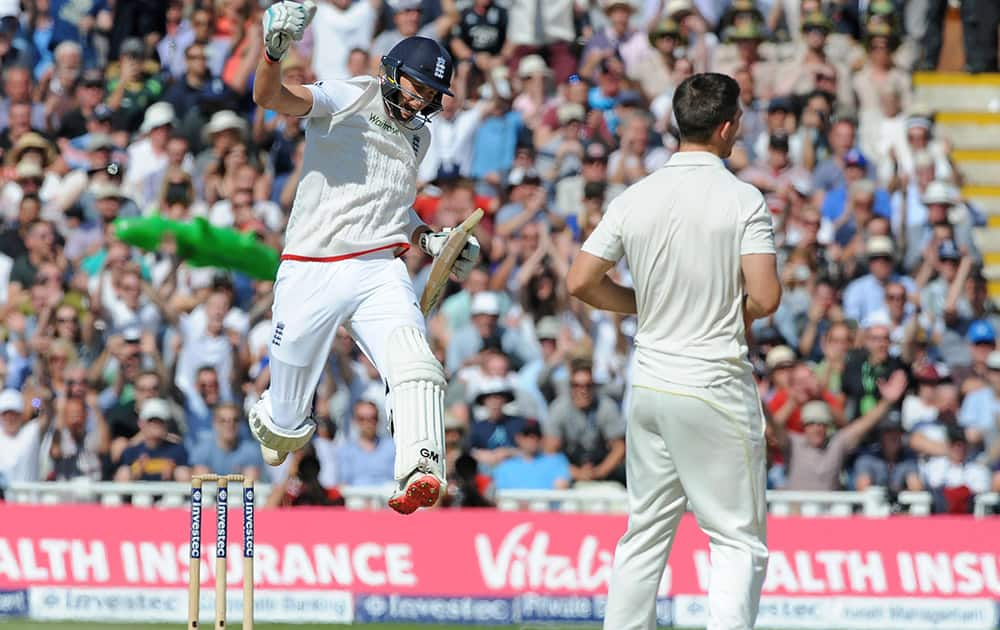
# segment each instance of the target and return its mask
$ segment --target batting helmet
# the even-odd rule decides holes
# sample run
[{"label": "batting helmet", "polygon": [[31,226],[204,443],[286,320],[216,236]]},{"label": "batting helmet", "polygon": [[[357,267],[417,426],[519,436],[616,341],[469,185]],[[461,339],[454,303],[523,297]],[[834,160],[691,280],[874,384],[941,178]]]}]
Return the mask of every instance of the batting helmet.
[{"label": "batting helmet", "polygon": [[[425,37],[413,36],[404,39],[394,46],[381,60],[383,73],[381,78],[383,97],[390,111],[404,124],[413,129],[418,128],[429,121],[431,117],[441,109],[441,98],[443,94],[453,96],[450,87],[453,70],[453,62],[449,53],[436,41]],[[399,103],[400,77],[405,75],[415,82],[429,87],[438,92],[431,102],[418,112],[413,112],[409,119],[398,115],[403,109]]]}]

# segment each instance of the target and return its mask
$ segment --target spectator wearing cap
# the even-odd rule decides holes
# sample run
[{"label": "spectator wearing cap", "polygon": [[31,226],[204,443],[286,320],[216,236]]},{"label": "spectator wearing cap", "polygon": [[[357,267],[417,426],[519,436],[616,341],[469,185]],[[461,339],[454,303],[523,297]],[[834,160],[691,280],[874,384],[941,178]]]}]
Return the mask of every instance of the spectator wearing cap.
[{"label": "spectator wearing cap", "polygon": [[602,0],[601,6],[607,21],[605,26],[597,31],[589,38],[581,56],[580,75],[597,80],[596,71],[601,61],[611,56],[617,55],[624,56],[623,52],[634,46],[633,40],[645,39],[642,33],[637,31],[630,26],[630,21],[637,8],[628,0]]},{"label": "spectator wearing cap", "polygon": [[170,405],[163,398],[153,398],[143,401],[139,415],[139,432],[135,441],[122,452],[119,464],[115,474],[115,481],[189,481],[191,473],[188,462],[188,454],[183,445],[175,441],[175,437],[168,434],[168,423],[172,417]]},{"label": "spectator wearing cap", "polygon": [[[935,248],[931,242],[925,249],[925,254],[916,273],[917,283],[921,284],[920,279],[924,280],[923,287],[920,292],[920,302],[922,310],[935,320],[941,320],[944,316],[950,290],[957,277],[962,255],[955,241],[951,239],[940,240]],[[960,293],[956,297],[953,307],[959,318],[968,319],[973,316],[972,308],[967,298]]]},{"label": "spectator wearing cap", "polygon": [[471,6],[462,10],[458,23],[453,27],[449,43],[457,64],[473,64],[480,74],[486,74],[503,63],[502,53],[507,39],[509,16],[507,9],[490,0],[474,0]]},{"label": "spectator wearing cap", "polygon": [[794,350],[783,343],[780,333],[775,329],[773,334],[777,337],[774,344],[764,352],[764,363],[772,393],[764,402],[769,402],[770,397],[781,391],[786,391],[790,385],[792,368],[798,363]]},{"label": "spectator wearing cap", "polygon": [[953,426],[948,429],[947,438],[948,443],[947,454],[930,458],[922,468],[922,473],[924,484],[934,497],[934,513],[963,514],[971,513],[974,495],[989,491],[991,482],[989,469],[984,465],[971,459],[966,433],[961,427]]},{"label": "spectator wearing cap", "polygon": [[[851,148],[843,156],[842,181],[824,194],[822,208],[823,216],[839,227],[849,222],[852,217],[851,197],[858,182],[864,182],[865,192],[872,196],[871,209],[875,215],[886,217],[892,216],[892,203],[888,191],[875,185],[867,176],[869,171],[869,162],[857,149]],[[816,167],[817,178],[825,164],[833,169],[833,162],[829,161]],[[855,224],[855,230],[863,227]],[[842,130],[848,128],[841,126]]]},{"label": "spectator wearing cap", "polygon": [[521,430],[525,422],[522,417],[511,415],[507,412],[507,405],[515,400],[515,394],[508,380],[500,378],[486,379],[480,384],[474,401],[476,405],[483,408],[483,417],[472,424],[469,437],[470,454],[478,461],[482,470],[487,473],[502,462],[518,454],[515,437]]},{"label": "spectator wearing cap", "polygon": [[[162,96],[165,87],[159,75],[159,64],[148,57],[146,46],[141,39],[134,37],[125,40],[121,45],[119,61],[109,64],[107,71],[107,103],[128,130],[139,128],[142,134],[148,133],[142,113],[154,105]],[[144,123],[140,129],[140,121]]]},{"label": "spectator wearing cap", "polygon": [[[420,36],[440,41],[446,41],[459,18],[459,13],[453,0],[442,0],[441,5],[443,13],[435,19],[421,26],[423,7],[421,0],[387,0],[392,12],[393,29],[386,29],[376,36],[370,47],[372,65],[371,74],[377,77],[381,70],[381,59],[398,43],[407,37]],[[322,33],[321,38],[326,37],[327,33]]]},{"label": "spectator wearing cap", "polygon": [[[579,174],[563,178],[556,183],[555,192],[555,211],[564,217],[577,213],[583,202],[585,185],[592,183],[602,183],[607,180],[608,166],[608,150],[602,143],[592,142],[587,145],[581,160],[581,168]],[[609,201],[618,195],[625,187],[620,184],[610,184],[605,192],[605,202]]]},{"label": "spectator wearing cap", "polygon": [[758,161],[762,155],[767,156],[772,136],[788,137],[789,159],[796,165],[802,166],[802,137],[800,133],[791,133],[795,128],[792,101],[786,97],[773,97],[767,102],[763,124],[759,134],[754,137],[746,136],[745,140],[751,155],[757,156]]},{"label": "spectator wearing cap", "polygon": [[190,452],[190,461],[193,474],[241,474],[252,480],[260,479],[263,466],[263,462],[260,451],[255,441],[243,436],[240,428],[242,421],[240,407],[232,403],[221,403],[214,407],[212,414],[212,431],[202,435],[198,442]]},{"label": "spectator wearing cap", "polygon": [[763,58],[761,46],[767,38],[762,23],[755,19],[742,19],[723,30],[724,44],[717,49],[712,61],[713,71],[736,77],[737,71],[744,70],[750,74],[753,90],[750,96],[766,101],[774,96],[777,78],[777,66],[772,60]]},{"label": "spectator wearing cap", "polygon": [[514,86],[517,93],[512,103],[513,110],[520,113],[529,129],[535,128],[540,121],[551,92],[550,87],[552,73],[542,56],[535,54],[524,56],[519,62]]},{"label": "spectator wearing cap", "polygon": [[[548,200],[539,172],[532,167],[514,167],[508,176],[507,202],[497,210],[494,219],[497,236],[509,237],[517,234],[529,225],[544,221],[548,211]],[[522,252],[526,256],[531,252]]]},{"label": "spectator wearing cap", "polygon": [[538,169],[543,179],[551,184],[557,184],[561,179],[575,175],[581,171],[585,151],[581,133],[586,114],[585,107],[576,103],[563,103],[557,111],[559,126],[558,134],[539,147]]},{"label": "spectator wearing cap", "polygon": [[[825,144],[816,147],[814,152],[817,161],[813,173],[813,184],[817,191],[818,203],[825,204],[825,195],[834,189],[845,187],[845,195],[847,182],[846,178],[847,158],[849,153],[854,167],[861,169],[862,178],[868,174],[869,163],[859,151],[851,153],[852,149],[856,149],[857,131],[857,124],[854,119],[843,117],[836,118],[826,127],[823,120],[808,122],[804,111],[803,126],[820,125],[815,127],[817,135],[824,134]],[[810,101],[825,103],[825,111],[821,114],[813,107],[807,106],[813,117],[829,116],[831,102],[817,93]],[[833,205],[829,211],[833,220],[839,217],[838,206]]]},{"label": "spectator wearing cap", "polygon": [[103,382],[106,368],[113,378],[110,386],[100,393],[102,408],[107,410],[106,416],[111,434],[111,459],[115,463],[124,449],[139,431],[138,419],[143,405],[149,399],[158,397],[162,394],[164,378],[158,370],[142,368],[142,336],[138,329],[130,328],[121,333],[110,336],[103,352],[91,365],[88,375],[92,383]]},{"label": "spectator wearing cap", "polygon": [[619,122],[615,110],[619,93],[623,92],[623,84],[626,77],[622,59],[617,56],[610,56],[601,60],[598,69],[597,79],[589,90],[587,104],[589,109],[601,112],[609,131],[614,134],[618,134],[618,126]]},{"label": "spectator wearing cap", "polygon": [[168,162],[166,146],[176,121],[175,109],[169,102],[157,102],[147,109],[139,130],[141,138],[128,147],[128,161],[129,167],[125,175],[123,185],[127,196],[137,200],[142,208],[156,199],[146,199],[145,194],[145,182],[148,178],[161,171]]},{"label": "spectator wearing cap", "polygon": [[916,166],[915,161],[918,155],[925,154],[934,165],[933,179],[951,182],[954,178],[954,169],[949,156],[952,148],[949,141],[934,138],[934,124],[931,118],[932,113],[921,108],[914,107],[905,115],[903,126],[905,135],[895,146],[895,160],[888,160],[883,167],[888,173],[883,177],[887,182],[892,176],[894,167],[901,179],[913,182],[916,177]]},{"label": "spectator wearing cap", "polygon": [[[852,75],[852,86],[858,100],[859,115],[862,128],[876,127],[882,115],[881,95],[885,89],[901,96],[900,103],[903,109],[909,108],[911,97],[910,76],[908,72],[896,66],[893,59],[893,53],[899,43],[899,38],[891,25],[883,23],[870,23],[865,30],[864,41],[867,57],[863,66]],[[868,118],[875,119],[869,123]]]},{"label": "spectator wearing cap", "polygon": [[947,368],[943,365],[939,367],[930,362],[925,362],[921,365],[913,364],[913,377],[917,387],[905,396],[901,409],[901,415],[900,420],[903,430],[908,432],[921,425],[934,422],[937,418],[938,412],[938,387],[946,381]]},{"label": "spectator wearing cap", "polygon": [[834,93],[839,103],[846,106],[851,106],[854,99],[846,69],[839,66],[840,61],[829,56],[827,52],[828,37],[834,26],[827,16],[820,11],[811,11],[803,17],[801,30],[802,34],[802,43],[798,48],[794,57],[784,63],[780,69],[775,92],[780,95],[804,95],[818,88],[824,88],[829,92]]},{"label": "spectator wearing cap", "polygon": [[[105,84],[102,72],[96,69],[88,69],[83,72],[79,81],[75,87],[74,107],[60,117],[58,130],[56,134],[58,138],[75,138],[88,132],[89,123],[95,118],[100,118],[96,122],[106,123],[108,128],[105,132],[110,133],[111,111],[103,102]],[[100,113],[99,117],[95,116]]]},{"label": "spectator wearing cap", "polygon": [[[0,486],[10,482],[39,481],[39,459],[41,440],[46,433],[51,419],[51,414],[45,401],[34,401],[26,402],[24,394],[16,389],[4,389],[0,394]],[[39,410],[38,416],[28,417],[25,412],[28,408]]]},{"label": "spectator wearing cap", "polygon": [[541,409],[547,409],[549,404],[555,399],[558,393],[555,383],[565,383],[568,377],[566,364],[569,348],[564,338],[562,326],[556,316],[542,317],[535,325],[535,335],[540,348],[540,355],[527,363],[519,371],[517,377],[519,388],[533,398]]},{"label": "spectator wearing cap", "polygon": [[904,286],[908,294],[916,292],[917,286],[910,277],[899,274],[894,271],[895,244],[889,236],[872,236],[866,243],[865,253],[868,263],[868,273],[852,281],[844,291],[843,303],[845,317],[862,323],[870,315],[885,308],[885,287],[890,283],[898,283]]},{"label": "spectator wearing cap", "polygon": [[910,185],[905,199],[897,198],[901,204],[906,203],[908,218],[911,212],[923,219],[907,223],[907,248],[904,258],[904,266],[908,269],[916,269],[920,264],[922,258],[927,255],[929,249],[939,246],[934,232],[937,225],[951,225],[954,241],[960,252],[970,255],[975,260],[979,258],[972,236],[972,224],[966,217],[956,223],[951,220],[951,209],[959,203],[958,194],[950,183],[939,181],[926,182],[925,186],[918,196],[919,205],[911,204],[909,195],[917,193],[921,185],[920,179],[932,176],[932,166],[926,166],[918,170],[917,189]]},{"label": "spectator wearing cap", "polygon": [[636,111],[622,121],[619,129],[621,140],[619,148],[608,157],[608,179],[610,183],[629,186],[664,164],[670,156],[669,150],[661,146],[651,146],[650,141],[651,120],[648,114]]},{"label": "spectator wearing cap", "polygon": [[517,454],[501,462],[493,471],[493,481],[496,489],[500,491],[509,490],[547,490],[568,488],[572,480],[569,461],[562,452],[547,453],[542,451],[542,429],[537,420],[527,419],[514,439],[517,446]]},{"label": "spectator wearing cap", "polygon": [[848,417],[862,415],[877,405],[882,395],[880,383],[899,371],[907,372],[907,367],[900,359],[890,354],[890,322],[884,313],[877,313],[862,322],[862,348],[849,353],[842,380],[842,388],[846,401],[845,407]]},{"label": "spectator wearing cap", "polygon": [[573,360],[569,367],[569,393],[558,397],[550,408],[549,417],[544,426],[546,452],[563,452],[571,462],[571,472],[574,481],[597,481],[612,480],[625,483],[624,465],[625,447],[625,421],[615,402],[609,397],[599,392],[593,376],[593,366],[589,360]]},{"label": "spectator wearing cap", "polygon": [[[14,181],[6,183],[0,191],[0,210],[7,219],[11,218],[24,192],[35,192],[47,204],[56,198],[61,189],[61,178],[54,168],[58,155],[56,148],[45,136],[35,132],[28,132],[21,135],[4,156],[6,165],[15,168]],[[19,175],[17,171],[18,167],[29,170],[24,171]]]},{"label": "spectator wearing cap", "polygon": [[903,439],[904,433],[903,427],[899,420],[899,413],[891,409],[877,427],[879,439],[877,449],[872,453],[863,453],[856,459],[853,468],[854,490],[864,491],[873,486],[883,487],[887,489],[891,499],[903,491],[921,491],[923,487],[916,459],[906,446]]},{"label": "spectator wearing cap", "polygon": [[985,362],[985,385],[968,394],[962,403],[958,416],[958,425],[964,428],[973,453],[977,453],[982,450],[995,460],[1000,453],[1000,401],[1000,352],[994,350],[989,353]]},{"label": "spectator wearing cap", "polygon": [[668,17],[663,17],[651,25],[648,32],[648,39],[650,46],[640,58],[632,63],[626,64],[626,71],[629,78],[637,83],[641,92],[647,101],[651,101],[662,94],[673,91],[676,84],[672,75],[676,64],[676,55],[685,43],[680,33],[680,28],[676,21]]},{"label": "spectator wearing cap", "polygon": [[481,351],[487,349],[499,350],[516,358],[516,367],[523,365],[527,353],[521,349],[522,342],[517,331],[500,325],[500,298],[496,293],[489,291],[481,291],[472,296],[471,309],[471,322],[454,331],[453,335],[448,344],[446,366],[450,374],[454,373],[472,361],[474,362]]},{"label": "spectator wearing cap", "polygon": [[775,441],[785,453],[787,464],[787,479],[784,489],[807,491],[833,491],[841,489],[841,472],[847,458],[873,428],[888,415],[893,406],[902,398],[907,386],[907,379],[904,372],[898,370],[887,380],[877,383],[882,396],[879,402],[844,427],[832,432],[834,418],[828,406],[824,401],[812,401],[802,408],[803,432],[797,433],[791,432],[776,419],[772,419],[771,425]]}]

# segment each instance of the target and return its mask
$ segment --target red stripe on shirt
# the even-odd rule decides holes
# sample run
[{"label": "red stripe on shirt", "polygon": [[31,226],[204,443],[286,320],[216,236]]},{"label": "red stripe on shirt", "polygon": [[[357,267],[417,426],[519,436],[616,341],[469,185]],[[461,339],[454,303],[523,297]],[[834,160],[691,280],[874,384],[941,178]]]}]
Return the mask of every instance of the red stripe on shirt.
[{"label": "red stripe on shirt", "polygon": [[411,246],[406,243],[396,243],[358,252],[328,257],[311,257],[292,254],[282,254],[280,260],[288,260],[312,262],[334,262],[351,259],[366,255],[372,253],[392,248],[402,248],[397,257],[406,253]]}]

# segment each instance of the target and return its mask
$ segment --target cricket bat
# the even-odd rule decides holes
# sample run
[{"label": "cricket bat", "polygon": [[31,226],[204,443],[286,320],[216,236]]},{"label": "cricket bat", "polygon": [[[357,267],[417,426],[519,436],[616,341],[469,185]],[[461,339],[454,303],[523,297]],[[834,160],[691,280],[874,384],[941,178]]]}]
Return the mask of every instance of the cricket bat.
[{"label": "cricket bat", "polygon": [[484,214],[482,209],[477,208],[474,212],[450,233],[439,256],[435,258],[426,284],[420,299],[420,307],[425,317],[429,316],[439,303],[452,271],[455,262]]}]

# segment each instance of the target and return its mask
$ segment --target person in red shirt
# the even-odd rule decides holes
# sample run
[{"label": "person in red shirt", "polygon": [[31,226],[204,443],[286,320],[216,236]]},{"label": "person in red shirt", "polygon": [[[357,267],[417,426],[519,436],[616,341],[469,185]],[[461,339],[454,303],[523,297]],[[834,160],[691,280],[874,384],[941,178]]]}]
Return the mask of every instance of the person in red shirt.
[{"label": "person in red shirt", "polygon": [[810,367],[803,363],[796,363],[791,369],[788,387],[776,392],[768,403],[768,409],[776,422],[786,427],[788,431],[799,433],[803,430],[801,415],[801,409],[807,403],[814,400],[820,400],[826,402],[830,409],[835,425],[839,428],[847,423],[844,413],[843,400],[823,387]]}]

